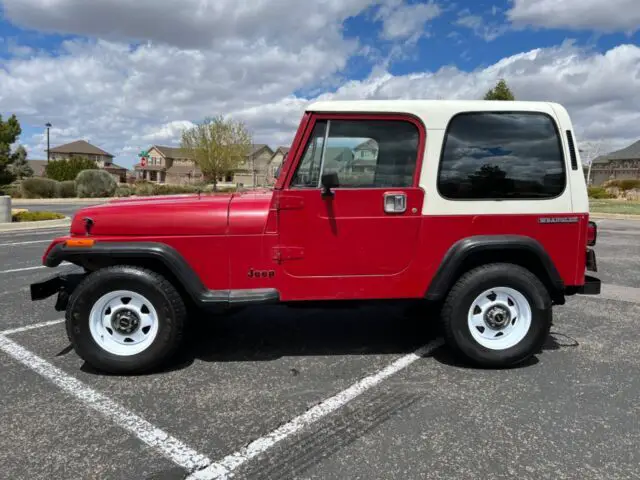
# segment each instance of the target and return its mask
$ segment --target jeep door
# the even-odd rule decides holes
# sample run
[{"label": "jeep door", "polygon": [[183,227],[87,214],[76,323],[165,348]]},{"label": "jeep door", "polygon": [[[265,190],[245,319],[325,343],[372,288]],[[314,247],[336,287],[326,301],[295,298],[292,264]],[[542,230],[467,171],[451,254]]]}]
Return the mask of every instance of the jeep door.
[{"label": "jeep door", "polygon": [[[418,240],[424,192],[417,186],[425,141],[425,131],[421,122],[411,116],[391,115],[347,115],[333,114],[312,116],[301,146],[292,158],[282,190],[277,193],[276,206],[278,213],[279,244],[273,255],[287,275],[300,278],[315,278],[315,284],[334,281],[338,278],[369,279],[361,287],[372,282],[382,287],[389,279],[402,273],[411,263]],[[323,177],[336,183],[328,192],[324,192],[321,183]],[[359,295],[349,287],[336,296],[347,298]]]}]

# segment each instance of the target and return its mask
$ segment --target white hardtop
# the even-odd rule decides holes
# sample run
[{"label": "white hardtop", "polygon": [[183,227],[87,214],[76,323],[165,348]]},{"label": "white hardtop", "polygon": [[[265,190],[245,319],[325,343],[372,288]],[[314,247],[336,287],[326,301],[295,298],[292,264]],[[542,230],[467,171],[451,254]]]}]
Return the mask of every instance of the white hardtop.
[{"label": "white hardtop", "polygon": [[[422,211],[424,215],[525,214],[558,214],[588,212],[589,208],[586,186],[582,168],[573,169],[571,163],[571,155],[565,131],[573,130],[568,112],[561,104],[550,102],[517,101],[453,100],[366,100],[344,101],[317,101],[307,108],[307,112],[320,113],[357,113],[368,114],[381,113],[410,114],[420,119],[427,130],[427,138],[418,185],[425,191],[425,200]],[[464,201],[447,199],[439,195],[437,184],[438,171],[446,129],[452,117],[461,112],[538,112],[547,114],[556,121],[564,153],[567,176],[567,186],[561,195],[552,199],[530,200],[509,199]],[[582,165],[578,151],[574,151],[578,165]]]},{"label": "white hardtop", "polygon": [[388,113],[409,114],[419,117],[428,129],[444,129],[452,117],[458,113],[478,111],[499,111],[542,112],[553,116],[568,117],[565,108],[558,103],[533,101],[496,101],[474,100],[338,100],[334,101],[319,101],[308,106],[306,111],[318,113]]}]

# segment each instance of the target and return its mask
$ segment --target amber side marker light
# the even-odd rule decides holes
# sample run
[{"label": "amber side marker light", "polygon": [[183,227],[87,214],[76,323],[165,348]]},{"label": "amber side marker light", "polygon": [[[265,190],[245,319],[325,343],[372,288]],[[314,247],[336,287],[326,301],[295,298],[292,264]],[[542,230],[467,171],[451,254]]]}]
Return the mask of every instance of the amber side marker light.
[{"label": "amber side marker light", "polygon": [[91,247],[95,244],[95,240],[91,239],[80,238],[82,239],[70,239],[65,241],[65,246],[67,247],[74,248]]}]

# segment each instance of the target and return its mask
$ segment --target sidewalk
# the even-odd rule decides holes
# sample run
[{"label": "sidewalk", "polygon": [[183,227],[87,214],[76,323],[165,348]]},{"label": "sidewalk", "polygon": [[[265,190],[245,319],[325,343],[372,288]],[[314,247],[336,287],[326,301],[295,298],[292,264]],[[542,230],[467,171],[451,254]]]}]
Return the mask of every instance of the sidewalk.
[{"label": "sidewalk", "polygon": [[593,219],[608,219],[629,220],[633,220],[640,221],[640,215],[626,214],[599,213],[595,212],[594,213],[590,213],[589,217]]},{"label": "sidewalk", "polygon": [[0,233],[27,230],[31,230],[46,229],[68,227],[71,223],[71,217],[67,217],[63,219],[23,222],[0,223]]},{"label": "sidewalk", "polygon": [[11,200],[12,206],[38,204],[94,204],[107,202],[115,199],[117,197],[95,198],[77,198],[73,197],[71,198],[46,198],[28,199],[16,198]]}]

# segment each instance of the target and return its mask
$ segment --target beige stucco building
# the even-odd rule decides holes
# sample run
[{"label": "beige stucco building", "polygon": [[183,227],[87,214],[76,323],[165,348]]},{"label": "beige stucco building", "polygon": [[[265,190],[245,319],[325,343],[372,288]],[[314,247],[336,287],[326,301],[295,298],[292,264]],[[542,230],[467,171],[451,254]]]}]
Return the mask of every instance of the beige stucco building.
[{"label": "beige stucco building", "polygon": [[591,168],[591,185],[600,185],[609,180],[618,179],[640,179],[640,141],[638,141],[623,149],[612,152],[594,159]]},{"label": "beige stucco building", "polygon": [[49,160],[52,161],[83,157],[95,161],[98,168],[102,169],[110,173],[118,181],[123,183],[127,181],[127,169],[116,164],[113,161],[114,156],[96,146],[91,144],[84,140],[80,140],[72,142],[49,149]]}]

